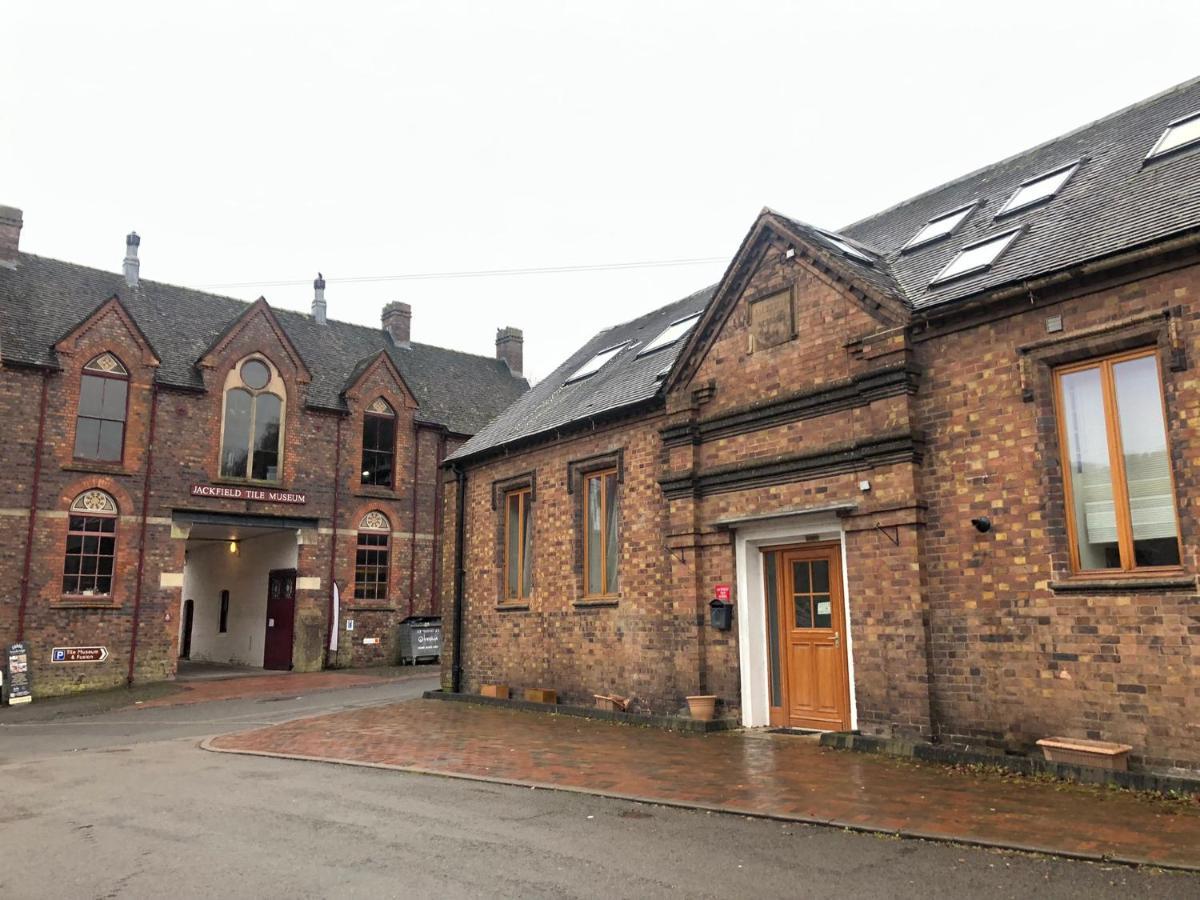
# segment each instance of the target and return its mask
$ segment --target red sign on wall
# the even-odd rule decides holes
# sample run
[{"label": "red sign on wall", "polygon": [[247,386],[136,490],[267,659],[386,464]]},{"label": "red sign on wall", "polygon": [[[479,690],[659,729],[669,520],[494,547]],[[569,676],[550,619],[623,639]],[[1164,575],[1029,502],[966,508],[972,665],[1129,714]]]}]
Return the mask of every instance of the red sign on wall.
[{"label": "red sign on wall", "polygon": [[724,602],[731,602],[731,585],[727,583],[717,583],[714,587],[714,599]]},{"label": "red sign on wall", "polygon": [[192,484],[191,495],[195,497],[204,497],[274,503],[304,504],[308,501],[305,493],[271,489],[207,484]]}]

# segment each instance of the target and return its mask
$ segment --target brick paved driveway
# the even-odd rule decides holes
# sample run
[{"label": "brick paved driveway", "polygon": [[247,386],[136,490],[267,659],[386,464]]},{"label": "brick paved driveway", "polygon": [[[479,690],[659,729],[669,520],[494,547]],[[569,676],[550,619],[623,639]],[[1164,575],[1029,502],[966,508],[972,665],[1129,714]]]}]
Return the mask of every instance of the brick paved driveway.
[{"label": "brick paved driveway", "polygon": [[820,748],[813,739],[756,732],[734,732],[694,735],[560,716],[429,700],[414,700],[393,705],[320,716],[208,740],[207,749],[367,765],[584,792],[670,804],[1078,856],[1200,869],[1200,808],[1143,799],[1127,793],[955,772],[942,767]]}]

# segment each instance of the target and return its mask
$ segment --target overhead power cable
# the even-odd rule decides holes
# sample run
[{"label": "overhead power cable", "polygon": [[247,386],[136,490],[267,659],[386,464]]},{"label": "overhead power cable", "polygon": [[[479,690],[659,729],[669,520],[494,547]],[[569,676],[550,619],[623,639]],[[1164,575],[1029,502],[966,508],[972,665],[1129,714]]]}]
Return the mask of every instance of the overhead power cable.
[{"label": "overhead power cable", "polygon": [[[532,275],[622,270],[630,269],[671,267],[708,264],[726,261],[724,257],[707,257],[640,261],[602,264],[533,267],[460,271],[351,276],[325,279],[329,284],[343,284],[400,281]],[[206,288],[249,288],[295,286],[307,285],[312,279],[291,279],[285,280],[223,283],[213,283],[199,286]]]}]

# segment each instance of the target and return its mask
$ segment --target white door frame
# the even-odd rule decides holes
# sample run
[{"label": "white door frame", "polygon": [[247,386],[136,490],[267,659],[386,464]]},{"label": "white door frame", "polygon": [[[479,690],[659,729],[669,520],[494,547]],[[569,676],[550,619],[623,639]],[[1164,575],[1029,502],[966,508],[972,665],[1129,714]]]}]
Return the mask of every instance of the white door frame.
[{"label": "white door frame", "polygon": [[792,543],[802,544],[807,538],[838,542],[840,547],[850,703],[850,729],[857,728],[857,717],[847,557],[844,532],[837,514],[826,512],[781,517],[737,527],[735,533],[735,568],[737,575],[737,611],[741,698],[741,720],[744,727],[769,726],[770,708],[768,662],[768,636],[761,548]]}]

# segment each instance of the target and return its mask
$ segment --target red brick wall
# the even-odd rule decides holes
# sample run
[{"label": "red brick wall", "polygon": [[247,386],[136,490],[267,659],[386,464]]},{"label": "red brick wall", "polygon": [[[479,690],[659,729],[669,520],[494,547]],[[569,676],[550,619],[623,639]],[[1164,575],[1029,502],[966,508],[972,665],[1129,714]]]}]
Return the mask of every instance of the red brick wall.
[{"label": "red brick wall", "polygon": [[[354,611],[363,625],[351,635],[341,631],[336,666],[394,662],[396,623],[412,609],[419,614],[432,609],[434,501],[439,437],[436,428],[422,427],[416,528],[413,523],[413,455],[417,408],[386,366],[369,370],[349,396],[350,416],[305,408],[308,379],[261,311],[252,311],[204,366],[205,392],[160,389],[145,554],[135,680],[169,678],[176,669],[181,588],[162,586],[162,576],[183,572],[186,541],[171,536],[172,511],[195,510],[316,519],[319,527],[298,547],[298,576],[319,580],[320,587],[297,591],[296,623],[298,664],[320,665],[320,652],[310,652],[325,642],[331,550],[336,545],[335,575],[346,603],[351,604],[356,526],[366,510],[381,509],[393,523],[391,592],[379,611]],[[152,355],[114,307],[106,307],[59,348],[63,371],[50,374],[40,493],[31,559],[25,637],[30,644],[33,688],[38,695],[124,684],[129,662],[154,364]],[[277,366],[287,388],[282,489],[307,493],[304,506],[191,497],[190,484],[217,482],[223,383],[230,368],[251,352],[263,353]],[[6,425],[5,476],[0,487],[0,643],[15,641],[36,437],[41,373],[9,367],[0,369],[0,413]],[[110,492],[119,504],[116,583],[112,600],[83,605],[63,603],[61,581],[68,505],[79,493],[94,486]],[[115,354],[131,372],[124,459],[119,465],[72,460],[80,369],[104,350]],[[397,478],[393,491],[373,491],[360,485],[362,409],[378,396],[386,396],[398,413]],[[103,665],[50,665],[50,648],[58,645],[106,645],[111,655]],[[333,521],[334,460],[339,418],[342,436],[338,522]],[[307,657],[300,653],[301,634],[312,638]],[[379,646],[362,645],[362,636],[382,636]]]},{"label": "red brick wall", "polygon": [[[737,635],[698,625],[715,582],[736,583],[732,533],[718,523],[765,513],[841,505],[846,555],[858,726],[866,731],[1029,749],[1034,739],[1055,733],[1129,742],[1138,758],[1153,764],[1200,767],[1200,668],[1193,649],[1200,630],[1195,585],[1173,591],[1136,585],[1082,592],[1057,586],[1070,576],[1050,372],[1052,365],[1136,346],[1159,344],[1185,555],[1183,574],[1193,578],[1197,567],[1194,463],[1200,455],[1197,302],[1200,267],[1142,273],[1123,284],[1074,286],[1072,296],[1030,298],[900,328],[891,316],[798,260],[783,261],[781,244],[766,250],[692,378],[668,395],[664,412],[468,467],[465,690],[493,681],[555,688],[568,700],[588,703],[593,692],[633,693],[648,710],[673,712],[689,692],[716,692],[730,711],[740,704]],[[571,496],[565,490],[569,460],[623,448],[621,596],[616,608],[580,609]],[[527,611],[500,611],[496,545],[499,516],[489,494],[493,481],[536,471],[534,597]],[[798,338],[780,346],[750,353],[746,300],[793,284]],[[816,395],[820,400],[811,412],[724,431],[714,425]],[[748,475],[778,463],[792,473],[754,483]],[[980,535],[968,521],[979,514],[993,517],[994,531]],[[804,470],[824,453],[853,462]],[[444,597],[450,597],[452,544],[446,543]],[[898,450],[869,449],[882,436],[895,436]],[[1046,317],[1062,315],[1063,332],[1047,335]],[[453,491],[446,491],[447,533],[452,535]],[[845,401],[831,399],[847,384],[856,386]]]}]

